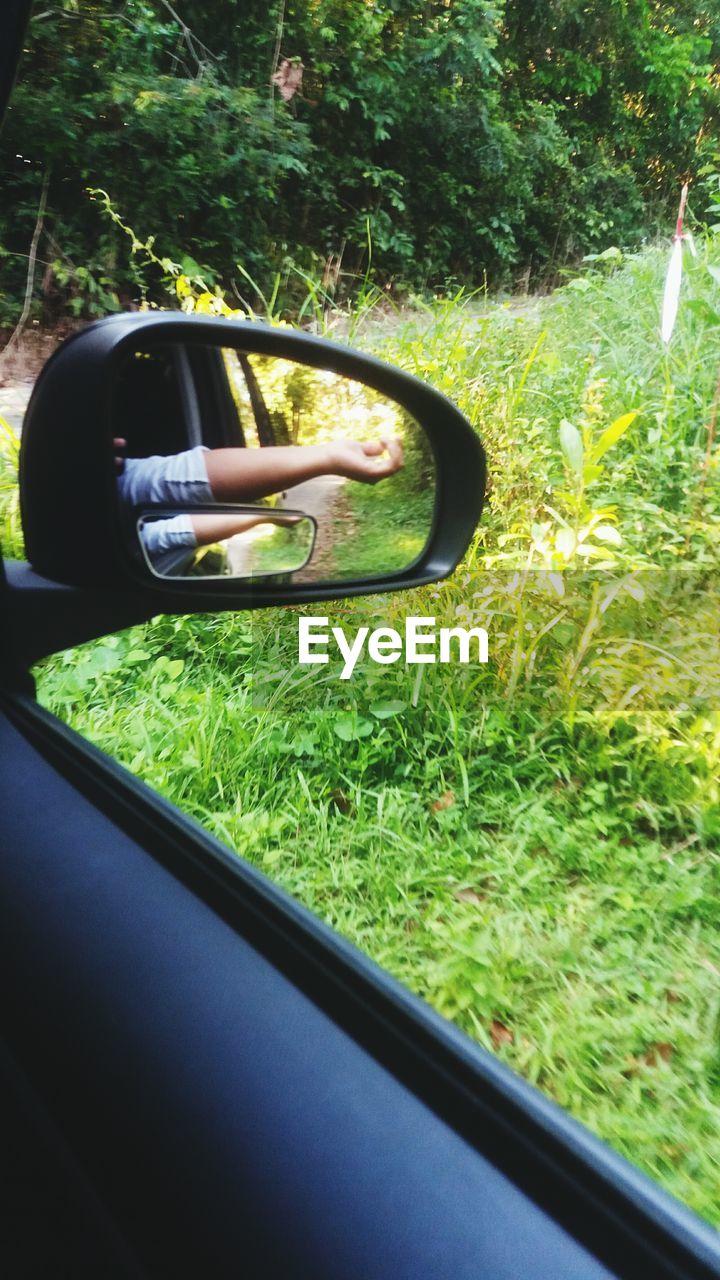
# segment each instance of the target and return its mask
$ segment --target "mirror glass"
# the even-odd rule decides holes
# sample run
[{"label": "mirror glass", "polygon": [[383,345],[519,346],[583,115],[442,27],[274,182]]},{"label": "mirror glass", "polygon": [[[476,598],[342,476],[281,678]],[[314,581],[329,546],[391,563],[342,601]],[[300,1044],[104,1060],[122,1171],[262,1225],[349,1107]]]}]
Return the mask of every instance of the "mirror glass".
[{"label": "mirror glass", "polygon": [[292,574],[295,580],[302,581],[301,571],[311,558],[316,528],[314,520],[301,512],[285,510],[281,512],[266,506],[237,506],[216,504],[207,507],[195,506],[182,511],[152,509],[139,516],[136,527],[138,542],[146,563],[155,575],[165,578],[239,578],[243,579]]},{"label": "mirror glass", "polygon": [[[294,582],[330,582],[384,576],[406,570],[422,555],[431,531],[435,501],[435,468],[432,450],[424,431],[401,406],[364,384],[335,373],[288,360],[203,344],[166,344],[132,354],[121,370],[113,397],[113,442],[121,518],[136,552],[139,544],[154,572],[178,577],[177,568],[160,569],[146,546],[148,538],[160,538],[151,519],[154,508],[163,520],[169,507],[192,523],[194,512],[251,504],[267,514],[250,529],[231,536],[233,550],[219,576],[249,577],[282,574]],[[217,544],[200,541],[183,576],[209,576],[200,567],[203,547]],[[282,511],[306,518],[304,524],[283,525],[278,517]],[[308,524],[316,536],[309,543]]]}]

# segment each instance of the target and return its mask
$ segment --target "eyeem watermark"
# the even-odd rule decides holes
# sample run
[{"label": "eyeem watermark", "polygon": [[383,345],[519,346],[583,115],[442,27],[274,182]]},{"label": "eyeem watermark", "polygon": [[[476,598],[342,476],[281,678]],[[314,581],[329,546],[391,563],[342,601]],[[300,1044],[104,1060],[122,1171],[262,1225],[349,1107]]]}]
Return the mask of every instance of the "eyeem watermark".
[{"label": "eyeem watermark", "polygon": [[344,662],[340,677],[343,681],[349,679],[367,644],[367,657],[379,664],[391,664],[403,658],[409,664],[449,663],[455,661],[466,664],[472,660],[482,663],[488,663],[488,632],[483,628],[442,627],[437,631],[434,617],[412,616],[406,618],[404,636],[394,628],[382,627],[372,630],[366,626],[359,627],[352,640],[348,639],[343,628],[334,626],[328,630],[329,618],[320,616],[299,618],[298,641],[298,660],[301,665],[324,664],[329,662],[328,647],[333,640]]}]

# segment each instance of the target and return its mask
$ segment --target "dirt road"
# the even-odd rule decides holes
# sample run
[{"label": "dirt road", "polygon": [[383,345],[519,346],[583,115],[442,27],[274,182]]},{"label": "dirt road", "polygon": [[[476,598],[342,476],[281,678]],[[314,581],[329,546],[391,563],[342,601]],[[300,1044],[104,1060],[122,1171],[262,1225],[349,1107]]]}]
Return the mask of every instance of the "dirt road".
[{"label": "dirt road", "polygon": [[17,382],[11,382],[6,385],[0,385],[0,415],[11,427],[15,432],[19,434],[25,412],[34,384],[34,379],[25,379]]},{"label": "dirt road", "polygon": [[287,490],[281,504],[286,508],[300,511],[314,518],[317,524],[317,532],[312,558],[306,567],[293,575],[293,582],[314,582],[333,575],[334,563],[332,551],[336,536],[334,519],[342,516],[347,505],[343,490],[347,482],[344,477],[330,475],[317,477]]}]

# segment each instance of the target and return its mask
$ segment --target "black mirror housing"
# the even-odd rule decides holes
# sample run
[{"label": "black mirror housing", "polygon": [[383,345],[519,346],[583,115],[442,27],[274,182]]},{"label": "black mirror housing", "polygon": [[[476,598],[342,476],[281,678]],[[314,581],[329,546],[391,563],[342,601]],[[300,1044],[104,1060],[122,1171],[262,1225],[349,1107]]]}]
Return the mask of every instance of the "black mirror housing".
[{"label": "black mirror housing", "polygon": [[[156,609],[168,612],[259,607],[312,601],[420,586],[448,575],[466,550],[482,510],[485,487],[485,454],[476,434],[450,401],[412,376],[367,355],[304,333],[231,319],[158,312],[115,316],[95,323],[67,340],[49,361],[36,384],[23,427],[20,466],[21,509],[28,559],[35,574],[69,586],[154,595]],[[412,416],[426,435],[435,463],[435,504],[431,528],[422,554],[404,571],[353,577],[341,583],[274,580],[197,579],[190,582],[153,577],[140,557],[130,555],[121,533],[113,468],[113,388],[132,354],[204,345],[285,361],[332,373],[377,391]]]}]

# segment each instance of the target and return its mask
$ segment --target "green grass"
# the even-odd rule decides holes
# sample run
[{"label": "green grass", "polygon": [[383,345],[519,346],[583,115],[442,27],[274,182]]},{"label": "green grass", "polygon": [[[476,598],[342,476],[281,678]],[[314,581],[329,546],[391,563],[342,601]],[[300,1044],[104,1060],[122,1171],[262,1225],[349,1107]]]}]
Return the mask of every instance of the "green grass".
[{"label": "green grass", "polygon": [[[394,489],[395,476],[373,488],[356,485],[345,486],[343,492],[347,508],[336,520],[337,537],[332,546],[332,569],[340,580],[365,575],[371,577],[405,570],[418,559],[427,543],[432,526],[434,490],[430,485],[423,492],[409,493]],[[352,531],[349,537],[347,531],[348,521]]]},{"label": "green grass", "polygon": [[17,479],[20,441],[17,434],[10,425],[0,415],[0,544],[7,558],[21,558],[23,553],[23,540],[20,517]]},{"label": "green grass", "polygon": [[304,565],[312,548],[312,526],[307,520],[295,527],[277,527],[265,530],[263,536],[253,541],[251,554],[252,572],[256,575],[291,573]]},{"label": "green grass", "polygon": [[[720,1226],[720,1165],[716,1138],[720,1116],[720,754],[717,452],[705,463],[706,433],[720,362],[720,325],[705,311],[684,306],[668,353],[656,332],[666,255],[650,250],[607,277],[599,273],[527,307],[449,299],[399,318],[351,324],[352,337],[439,386],[458,402],[485,439],[491,470],[490,504],[475,545],[451,582],[404,595],[322,605],[334,623],[402,626],[406,614],[435,615],[439,624],[480,623],[490,631],[488,667],[359,667],[350,682],[339,682],[339,666],[298,668],[295,611],[162,620],[52,659],[38,673],[41,700],[250,859],[383,965],[707,1218]],[[629,413],[637,414],[589,481],[572,468],[560,445],[561,421],[574,427],[587,459],[607,425]],[[559,531],[582,532],[598,511],[619,536],[599,543],[606,568],[593,576],[576,551],[564,559]],[[720,246],[708,243],[687,273],[684,296],[718,310],[718,286],[706,266],[720,261]]]},{"label": "green grass", "polygon": [[[41,684],[43,700],[249,858],[420,994],[706,1216],[715,1220],[719,1177],[713,1137],[720,1119],[718,859],[706,793],[710,770],[698,779],[699,755],[691,742],[663,754],[653,736],[628,717],[609,729],[580,707],[574,727],[523,699],[508,707],[495,672],[449,671],[426,672],[413,708],[414,672],[365,670],[347,688],[331,673],[296,668],[294,619],[267,617],[167,620],[48,663]],[[357,619],[356,609],[340,605],[347,625]],[[388,601],[381,615],[399,621]],[[682,711],[670,731],[680,733]]]}]

